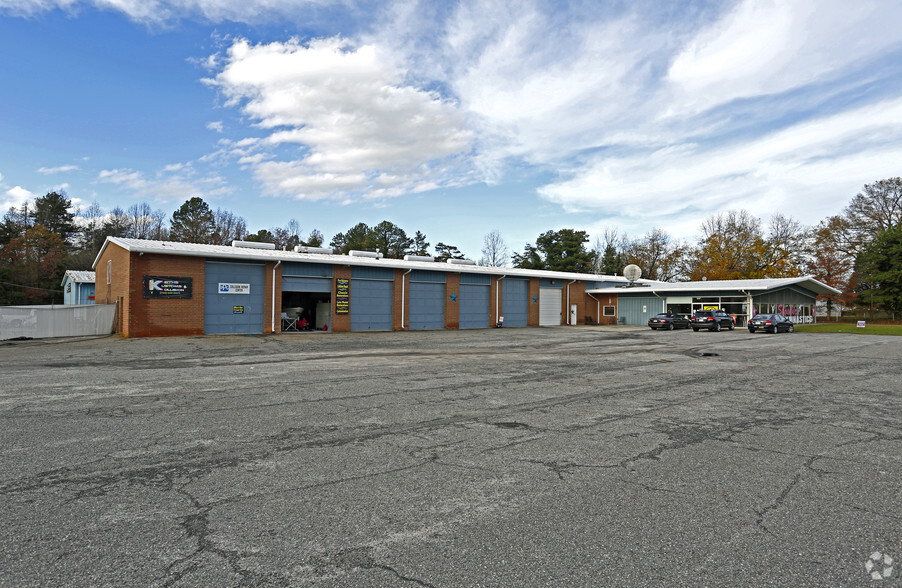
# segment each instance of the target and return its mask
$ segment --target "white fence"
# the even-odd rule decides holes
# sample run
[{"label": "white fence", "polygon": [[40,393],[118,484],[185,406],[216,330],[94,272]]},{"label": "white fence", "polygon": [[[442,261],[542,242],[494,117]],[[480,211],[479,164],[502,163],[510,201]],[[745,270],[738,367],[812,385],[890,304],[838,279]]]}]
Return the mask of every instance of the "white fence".
[{"label": "white fence", "polygon": [[18,338],[42,338],[99,335],[114,333],[114,323],[117,305],[113,304],[91,305],[69,305],[17,306],[0,307],[0,340]]}]

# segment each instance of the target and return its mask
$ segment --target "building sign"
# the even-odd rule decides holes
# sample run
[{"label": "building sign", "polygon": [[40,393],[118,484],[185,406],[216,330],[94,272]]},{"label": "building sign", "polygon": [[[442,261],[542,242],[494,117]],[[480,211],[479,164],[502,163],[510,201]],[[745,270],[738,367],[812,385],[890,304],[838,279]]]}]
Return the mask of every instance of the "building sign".
[{"label": "building sign", "polygon": [[192,288],[193,278],[189,277],[177,277],[149,276],[145,275],[143,278],[143,286],[144,298],[187,299],[192,298]]},{"label": "building sign", "polygon": [[250,283],[218,283],[218,294],[250,294]]},{"label": "building sign", "polygon": [[243,306],[233,306],[233,314],[244,314],[244,308],[246,308],[242,305]]},{"label": "building sign", "polygon": [[350,302],[349,294],[350,292],[350,283],[349,279],[340,279],[336,279],[336,293],[335,310],[336,314],[349,314]]}]

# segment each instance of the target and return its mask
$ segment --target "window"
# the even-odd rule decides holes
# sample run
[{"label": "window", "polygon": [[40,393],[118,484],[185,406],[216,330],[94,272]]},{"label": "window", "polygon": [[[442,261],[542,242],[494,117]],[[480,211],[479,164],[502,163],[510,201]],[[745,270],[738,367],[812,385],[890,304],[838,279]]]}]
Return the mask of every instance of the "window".
[{"label": "window", "polygon": [[616,307],[614,306],[604,306],[603,309],[603,316],[615,316],[615,311]]},{"label": "window", "polygon": [[112,264],[112,260],[108,260],[107,267],[106,283],[111,285]]}]

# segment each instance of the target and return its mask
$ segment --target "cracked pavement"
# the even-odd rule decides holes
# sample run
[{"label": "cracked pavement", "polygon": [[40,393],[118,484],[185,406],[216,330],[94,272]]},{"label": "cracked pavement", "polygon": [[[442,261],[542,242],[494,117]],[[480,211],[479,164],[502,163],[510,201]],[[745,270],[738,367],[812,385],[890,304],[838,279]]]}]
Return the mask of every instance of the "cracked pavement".
[{"label": "cracked pavement", "polygon": [[[276,336],[21,341],[0,343],[0,586],[645,586],[649,585],[860,586],[871,583],[865,564],[874,551],[902,558],[902,342],[898,338],[854,335],[657,332],[627,326],[387,333],[304,334]],[[899,583],[897,572],[882,585]]]}]

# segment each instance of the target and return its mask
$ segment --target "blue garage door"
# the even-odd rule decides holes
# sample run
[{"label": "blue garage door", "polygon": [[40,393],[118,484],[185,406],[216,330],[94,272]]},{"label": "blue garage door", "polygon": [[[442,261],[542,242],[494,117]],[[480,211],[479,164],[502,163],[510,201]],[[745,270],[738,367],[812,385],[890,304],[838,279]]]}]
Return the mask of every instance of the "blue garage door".
[{"label": "blue garage door", "polygon": [[620,324],[635,325],[647,325],[647,321],[656,314],[664,311],[664,301],[656,297],[629,297],[619,296],[617,309],[618,313],[618,321]]},{"label": "blue garage door", "polygon": [[393,287],[393,271],[381,268],[353,267],[352,272],[350,299],[350,325],[352,331],[392,331]]},{"label": "blue garage door", "polygon": [[291,292],[308,292],[331,293],[332,289],[332,282],[331,278],[290,277],[289,277],[282,277],[282,291]]},{"label": "blue garage door", "polygon": [[504,318],[504,326],[518,327],[528,325],[528,280],[507,278],[502,281],[502,307],[501,314]]},{"label": "blue garage door", "polygon": [[444,329],[445,283],[432,283],[410,282],[410,301],[409,328],[413,330]]},{"label": "blue garage door", "polygon": [[488,328],[490,316],[490,287],[491,279],[490,275],[470,274],[462,273],[460,277],[459,328]]},{"label": "blue garage door", "polygon": [[[265,270],[262,264],[257,265],[217,262],[207,262],[205,269],[204,314],[204,334],[251,334],[262,333],[264,328]],[[220,290],[236,292],[241,293],[222,293]],[[220,284],[229,285],[229,288],[221,288]]]}]

